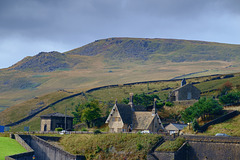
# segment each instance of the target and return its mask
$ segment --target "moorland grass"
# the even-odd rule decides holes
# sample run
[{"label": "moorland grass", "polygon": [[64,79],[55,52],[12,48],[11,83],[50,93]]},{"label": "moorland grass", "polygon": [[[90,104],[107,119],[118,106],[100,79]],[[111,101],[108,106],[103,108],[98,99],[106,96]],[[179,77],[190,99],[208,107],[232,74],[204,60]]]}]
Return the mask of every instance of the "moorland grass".
[{"label": "moorland grass", "polygon": [[176,140],[172,141],[167,141],[160,145],[156,150],[157,151],[176,151],[182,146],[185,141],[185,139],[180,137],[179,136]]},{"label": "moorland grass", "polygon": [[26,152],[27,150],[22,147],[18,142],[13,139],[6,137],[0,137],[0,160],[4,160],[5,158],[5,156],[7,156],[20,153]]},{"label": "moorland grass", "polygon": [[227,134],[231,136],[236,136],[240,137],[240,115],[237,116],[222,123],[214,125],[209,126],[206,132],[203,133],[203,135],[210,135],[212,136],[216,134],[217,133],[223,133]]},{"label": "moorland grass", "polygon": [[161,139],[161,135],[151,134],[130,134],[120,133],[118,134],[101,134],[93,135],[87,134],[67,135],[63,136],[60,141],[61,145],[64,146],[65,150],[73,154],[85,155],[87,159],[95,159],[110,160],[112,159],[117,160],[121,160],[127,157],[130,159],[146,159],[146,156],[149,150]]}]

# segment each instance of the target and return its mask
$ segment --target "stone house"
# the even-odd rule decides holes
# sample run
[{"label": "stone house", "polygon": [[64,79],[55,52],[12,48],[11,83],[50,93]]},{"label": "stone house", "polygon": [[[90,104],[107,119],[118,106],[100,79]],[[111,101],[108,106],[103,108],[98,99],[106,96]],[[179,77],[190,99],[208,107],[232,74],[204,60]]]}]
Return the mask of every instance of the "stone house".
[{"label": "stone house", "polygon": [[111,111],[106,121],[109,127],[111,133],[130,132],[136,132],[145,130],[149,130],[151,132],[156,133],[162,129],[164,129],[161,121],[159,116],[158,116],[156,107],[155,102],[157,100],[154,100],[154,105],[152,111],[146,111],[145,107],[141,106],[135,106],[132,101],[132,96],[131,94],[129,104],[118,104],[116,100],[116,102]]},{"label": "stone house", "polygon": [[174,101],[192,100],[198,100],[200,97],[201,91],[196,87],[191,84],[186,84],[185,78],[182,82],[181,87],[180,87],[176,89],[171,92],[170,91],[169,97],[169,101],[173,102]]},{"label": "stone house", "polygon": [[66,119],[66,130],[72,130],[73,126],[73,117],[66,115],[66,118],[65,115],[57,112],[58,113],[53,113],[45,115],[40,116],[41,120],[41,131],[54,131],[56,127],[57,128],[61,128],[65,129],[65,117]]},{"label": "stone house", "polygon": [[182,130],[189,125],[185,124],[181,124],[171,123],[165,127],[165,129],[170,135],[175,134],[173,133],[179,134],[181,130]]}]

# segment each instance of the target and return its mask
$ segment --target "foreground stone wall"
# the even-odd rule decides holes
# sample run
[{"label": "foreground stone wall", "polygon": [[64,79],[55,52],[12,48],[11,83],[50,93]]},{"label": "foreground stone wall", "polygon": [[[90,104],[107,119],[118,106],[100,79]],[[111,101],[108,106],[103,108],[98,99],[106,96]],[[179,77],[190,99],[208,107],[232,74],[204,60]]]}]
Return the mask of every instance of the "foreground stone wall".
[{"label": "foreground stone wall", "polygon": [[[23,139],[26,139],[27,142],[35,152],[36,159],[47,160],[85,160],[85,156],[77,155],[73,155],[57,147],[42,139],[36,136],[24,135],[26,136],[22,135]],[[46,138],[46,137],[44,138],[49,140],[52,138]]]},{"label": "foreground stone wall", "polygon": [[190,146],[188,150],[188,154],[189,160],[200,159],[219,159],[236,160],[240,158],[240,137],[228,137],[204,136],[184,136]]},{"label": "foreground stone wall", "polygon": [[25,148],[28,152],[17,154],[9,156],[7,156],[6,155],[5,160],[32,160],[34,156],[34,154],[35,154],[33,149],[18,135],[16,134],[12,135],[11,133],[10,137],[14,139]]},{"label": "foreground stone wall", "polygon": [[213,160],[217,159],[222,160],[236,160],[240,159],[240,137],[225,137],[205,136],[182,136],[187,140],[184,144],[178,151],[174,152],[157,152],[155,151],[153,156],[149,156],[148,160],[206,160],[208,159]]}]

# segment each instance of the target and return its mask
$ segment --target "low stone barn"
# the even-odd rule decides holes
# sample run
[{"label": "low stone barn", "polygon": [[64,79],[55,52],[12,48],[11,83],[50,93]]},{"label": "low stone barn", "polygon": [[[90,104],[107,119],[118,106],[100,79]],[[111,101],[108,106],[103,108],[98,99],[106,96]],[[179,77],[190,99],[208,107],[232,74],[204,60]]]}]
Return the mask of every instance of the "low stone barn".
[{"label": "low stone barn", "polygon": [[133,102],[132,101],[132,96],[131,94],[129,104],[118,104],[116,100],[116,102],[111,111],[106,121],[110,129],[111,134],[112,133],[129,132],[136,132],[145,130],[149,130],[151,132],[156,133],[164,129],[161,121],[159,116],[158,116],[156,107],[155,103],[155,99],[154,104],[152,111],[146,111],[145,107],[141,106],[134,106]]},{"label": "low stone barn", "polygon": [[179,134],[181,130],[182,130],[189,125],[185,124],[181,124],[171,123],[165,127],[165,130],[171,135],[175,133]]},{"label": "low stone barn", "polygon": [[192,100],[198,100],[200,97],[201,91],[196,87],[191,84],[186,84],[185,78],[182,82],[182,83],[181,87],[180,87],[176,89],[171,92],[170,91],[169,97],[169,101],[173,102],[174,101]]},{"label": "low stone barn", "polygon": [[[46,115],[44,115],[40,116],[41,120],[41,131],[54,131],[56,127],[57,128],[61,128],[65,129],[65,115],[61,113],[56,112],[58,113],[53,113]],[[73,117],[66,115],[66,130],[72,130],[73,126]]]}]

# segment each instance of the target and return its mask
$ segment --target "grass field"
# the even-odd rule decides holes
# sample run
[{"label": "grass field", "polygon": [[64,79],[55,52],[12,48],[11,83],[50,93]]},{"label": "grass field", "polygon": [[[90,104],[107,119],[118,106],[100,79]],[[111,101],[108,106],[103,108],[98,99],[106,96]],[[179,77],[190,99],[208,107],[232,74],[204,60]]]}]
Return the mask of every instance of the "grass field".
[{"label": "grass field", "polygon": [[227,134],[231,136],[236,136],[240,137],[240,115],[239,115],[235,117],[222,123],[210,126],[207,131],[202,134],[207,135],[215,135],[217,133],[223,133]]},{"label": "grass field", "polygon": [[7,156],[20,153],[21,153],[28,151],[22,147],[18,142],[10,138],[6,137],[0,137],[0,160],[4,160],[5,158],[5,156]]},{"label": "grass field", "polygon": [[76,154],[85,155],[87,159],[91,159],[114,160],[121,160],[126,158],[131,159],[146,159],[146,156],[149,150],[160,140],[161,136],[154,134],[126,134],[120,133],[122,134],[100,134],[96,135],[88,134],[66,135],[61,138],[60,142],[64,149],[72,154]]},{"label": "grass field", "polygon": [[[68,109],[67,114],[70,115],[74,109],[75,105],[82,103],[87,100],[96,99],[103,103],[102,114],[105,115],[105,113],[111,109],[114,102],[117,99],[120,104],[123,98],[129,98],[129,93],[140,94],[144,92],[157,94],[161,99],[165,100],[171,90],[161,90],[168,87],[172,88],[176,88],[180,86],[180,80],[178,81],[162,82],[158,82],[141,84],[137,84],[124,86],[125,85],[120,85],[116,87],[111,87],[102,89],[87,93],[83,96],[78,96],[61,102],[51,107],[30,120],[23,123],[15,127],[12,127],[12,131],[23,131],[24,126],[29,126],[31,131],[40,130],[40,116],[46,114],[57,112],[64,113],[66,106]],[[28,115],[30,111],[37,108],[41,106],[45,106],[57,100],[69,95],[83,91],[84,90],[78,89],[73,90],[59,91],[38,97],[14,106],[0,113],[0,121],[6,124],[20,119]],[[227,81],[229,81],[233,84],[234,88],[238,85],[240,85],[240,80],[239,82],[240,74],[238,73],[233,77],[225,79],[210,80],[219,76],[200,77],[198,78],[187,79],[187,83],[196,82],[201,82],[194,85],[202,91],[206,91],[214,89],[217,89]],[[179,115],[179,111],[185,109],[187,106],[176,106],[174,107],[167,107],[163,109],[165,110],[160,110],[159,115],[163,118],[167,118],[170,114],[173,118]],[[210,92],[201,96],[210,96],[217,95],[219,92]],[[223,75],[219,77],[224,77]]]}]

